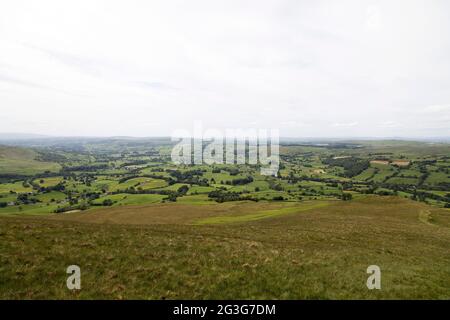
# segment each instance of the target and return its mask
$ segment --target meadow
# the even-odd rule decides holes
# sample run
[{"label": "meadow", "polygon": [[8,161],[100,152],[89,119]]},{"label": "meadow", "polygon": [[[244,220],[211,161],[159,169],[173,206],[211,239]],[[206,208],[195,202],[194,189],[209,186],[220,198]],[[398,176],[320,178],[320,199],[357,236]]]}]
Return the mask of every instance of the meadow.
[{"label": "meadow", "polygon": [[[10,167],[0,168],[0,299],[350,299],[450,299],[450,177],[450,145],[406,141],[353,141],[327,146],[301,143],[281,146],[281,171],[277,177],[261,176],[258,165],[173,165],[168,155],[169,142],[108,141],[40,147],[0,147],[2,158]],[[66,288],[66,267],[73,264],[81,267],[83,289],[72,291]],[[382,290],[368,290],[366,268],[371,265],[379,265],[382,276]],[[32,166],[24,169],[20,161],[28,161]],[[10,158],[19,160],[16,167]]]}]

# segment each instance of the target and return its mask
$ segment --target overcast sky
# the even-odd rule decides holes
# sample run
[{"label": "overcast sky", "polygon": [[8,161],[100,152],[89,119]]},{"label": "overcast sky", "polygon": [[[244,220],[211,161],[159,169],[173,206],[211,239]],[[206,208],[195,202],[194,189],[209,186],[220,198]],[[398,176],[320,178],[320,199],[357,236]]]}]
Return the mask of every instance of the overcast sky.
[{"label": "overcast sky", "polygon": [[278,1],[213,0],[197,1],[129,1],[37,1],[1,0],[0,8],[0,132],[20,132],[56,135],[78,135],[103,136],[118,135],[141,136],[170,135],[174,129],[191,129],[195,120],[202,121],[205,128],[279,128],[282,136],[317,137],[384,137],[388,136],[407,137],[450,136],[450,1]]}]

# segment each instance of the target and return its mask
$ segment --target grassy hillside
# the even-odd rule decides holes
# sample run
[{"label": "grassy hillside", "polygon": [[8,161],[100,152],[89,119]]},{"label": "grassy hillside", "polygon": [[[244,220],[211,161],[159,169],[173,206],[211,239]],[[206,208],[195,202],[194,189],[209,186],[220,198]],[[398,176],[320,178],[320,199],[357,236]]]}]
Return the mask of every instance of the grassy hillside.
[{"label": "grassy hillside", "polygon": [[0,146],[0,174],[32,175],[38,173],[42,173],[46,171],[56,172],[61,168],[58,164],[50,162],[45,162],[36,160],[38,156],[36,152],[30,149],[15,147],[4,146]]},{"label": "grassy hillside", "polygon": [[[117,207],[101,210],[36,217],[0,217],[0,298],[111,298],[168,299],[181,298],[246,299],[250,298],[265,299],[277,298],[286,299],[347,299],[450,298],[450,258],[449,254],[450,232],[450,210],[428,206],[422,203],[396,197],[366,196],[349,202],[331,201],[326,205],[310,206],[306,203],[289,204],[236,202],[211,205],[175,204],[153,204],[135,207]],[[72,264],[80,265],[82,275],[82,290],[75,292],[66,289],[66,267]],[[367,279],[366,268],[373,264],[380,266],[382,274],[382,290],[368,290],[365,284]],[[258,220],[250,214],[264,213]]]}]

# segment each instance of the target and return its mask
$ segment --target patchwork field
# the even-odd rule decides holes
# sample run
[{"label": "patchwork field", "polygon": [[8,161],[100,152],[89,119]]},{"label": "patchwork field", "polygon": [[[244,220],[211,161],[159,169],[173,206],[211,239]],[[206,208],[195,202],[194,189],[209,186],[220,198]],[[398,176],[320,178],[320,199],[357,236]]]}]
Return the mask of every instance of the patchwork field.
[{"label": "patchwork field", "polygon": [[[263,177],[259,165],[224,164],[204,165],[176,165],[169,159],[171,141],[105,139],[49,143],[45,148],[0,147],[0,212],[0,299],[343,299],[450,299],[450,145],[391,141],[372,141],[281,146],[279,175]],[[81,291],[69,291],[66,286],[66,267],[74,264],[81,267]],[[381,267],[381,290],[369,290],[366,285],[367,269],[371,264]]]}]

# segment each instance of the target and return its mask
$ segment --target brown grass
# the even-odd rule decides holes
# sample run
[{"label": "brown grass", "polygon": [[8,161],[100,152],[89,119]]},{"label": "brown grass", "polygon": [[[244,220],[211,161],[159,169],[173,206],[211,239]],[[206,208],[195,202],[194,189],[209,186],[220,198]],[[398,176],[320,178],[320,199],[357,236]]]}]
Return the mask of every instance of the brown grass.
[{"label": "brown grass", "polygon": [[[215,225],[185,225],[186,221],[217,214],[236,214],[267,207],[267,203],[228,203],[214,207],[173,204],[127,208],[110,208],[103,210],[49,217],[0,217],[0,298],[58,298],[81,299],[103,298],[176,299],[371,299],[450,298],[450,215],[449,210],[431,207],[421,203],[395,197],[370,196],[303,212],[247,222]],[[82,289],[78,292],[70,292],[65,286],[65,268],[71,264],[81,265],[82,273]],[[365,284],[367,278],[366,269],[371,264],[379,265],[382,272],[382,290],[368,290]],[[425,224],[421,210],[428,210]]]},{"label": "brown grass", "polygon": [[389,161],[385,160],[371,160],[370,162],[371,164],[375,164],[388,165],[389,163]]},{"label": "brown grass", "polygon": [[242,215],[265,210],[274,210],[286,207],[292,206],[294,203],[277,203],[261,201],[262,202],[253,202],[241,201],[239,202],[213,203],[209,205],[205,205],[170,203],[151,204],[138,206],[121,206],[115,207],[94,209],[83,212],[61,214],[47,217],[51,219],[76,221],[80,222],[99,223],[130,224],[139,225],[162,224],[191,224],[200,219],[216,216]]}]

